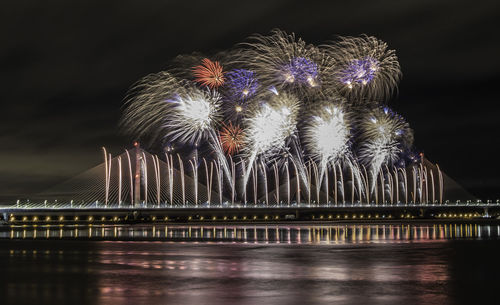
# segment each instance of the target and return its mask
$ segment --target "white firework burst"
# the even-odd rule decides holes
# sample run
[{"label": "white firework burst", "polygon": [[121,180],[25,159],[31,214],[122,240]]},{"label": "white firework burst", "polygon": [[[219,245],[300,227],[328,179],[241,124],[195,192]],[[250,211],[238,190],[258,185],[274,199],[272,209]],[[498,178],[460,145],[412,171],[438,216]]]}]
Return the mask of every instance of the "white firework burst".
[{"label": "white firework burst", "polygon": [[328,163],[341,160],[350,155],[350,141],[351,137],[350,124],[346,115],[346,112],[341,105],[326,105],[320,107],[306,123],[304,130],[304,143],[307,150],[314,160],[318,162],[324,166]]},{"label": "white firework burst", "polygon": [[220,94],[214,91],[207,90],[203,90],[193,87],[188,90],[184,89],[174,97],[165,102],[172,103],[173,108],[169,116],[165,117],[164,125],[168,131],[166,135],[170,141],[176,141],[193,143],[197,144],[203,139],[209,137],[214,131],[214,127],[219,121],[221,117],[220,109],[222,100]]},{"label": "white firework burst", "polygon": [[[361,145],[358,153],[358,157],[362,163],[370,167],[373,177],[377,176],[381,168],[385,164],[392,165],[399,161],[404,152],[408,151],[413,142],[413,133],[408,124],[401,116],[393,112],[388,107],[374,109],[366,118],[360,122],[361,134]],[[374,180],[371,187],[374,188]]]},{"label": "white firework burst", "polygon": [[[244,144],[246,154],[248,157],[248,163],[250,167],[258,156],[276,155],[286,147],[287,139],[295,133],[297,124],[298,113],[300,102],[294,95],[285,92],[279,93],[276,91],[270,97],[268,101],[262,104],[249,118],[245,119],[246,126]],[[244,178],[244,186],[248,180],[249,172]]]},{"label": "white firework burst", "polygon": [[245,119],[246,129],[245,145],[246,151],[249,156],[253,154],[258,155],[276,152],[284,148],[286,144],[286,139],[294,133],[296,129],[297,119],[300,102],[296,97],[288,93],[283,92],[278,94],[273,94],[269,100],[261,105],[249,118]]}]

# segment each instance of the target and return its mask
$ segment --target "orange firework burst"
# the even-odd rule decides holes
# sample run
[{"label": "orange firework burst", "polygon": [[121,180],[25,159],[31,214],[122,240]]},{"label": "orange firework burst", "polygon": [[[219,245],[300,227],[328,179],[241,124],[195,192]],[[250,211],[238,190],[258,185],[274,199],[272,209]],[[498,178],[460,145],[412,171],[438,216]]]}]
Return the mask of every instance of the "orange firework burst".
[{"label": "orange firework burst", "polygon": [[238,152],[243,144],[243,140],[244,136],[243,131],[238,125],[233,125],[230,121],[229,124],[222,124],[222,128],[220,132],[220,137],[222,146],[224,150],[228,155],[232,155]]},{"label": "orange firework burst", "polygon": [[206,58],[202,60],[202,64],[197,66],[193,68],[193,72],[196,81],[202,84],[211,88],[211,89],[216,88],[224,84],[225,79],[223,69],[218,61],[213,62]]}]

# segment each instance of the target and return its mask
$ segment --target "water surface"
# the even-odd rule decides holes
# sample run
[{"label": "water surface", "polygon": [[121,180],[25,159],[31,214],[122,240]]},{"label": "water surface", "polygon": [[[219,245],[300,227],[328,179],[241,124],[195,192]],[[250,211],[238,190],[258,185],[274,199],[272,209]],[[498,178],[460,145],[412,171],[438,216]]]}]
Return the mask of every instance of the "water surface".
[{"label": "water surface", "polygon": [[2,274],[1,304],[453,304],[498,304],[500,299],[494,288],[500,284],[499,226],[474,224],[450,225],[403,224],[399,225],[336,225],[200,226],[104,226],[82,227],[4,227],[0,234],[0,258]]}]

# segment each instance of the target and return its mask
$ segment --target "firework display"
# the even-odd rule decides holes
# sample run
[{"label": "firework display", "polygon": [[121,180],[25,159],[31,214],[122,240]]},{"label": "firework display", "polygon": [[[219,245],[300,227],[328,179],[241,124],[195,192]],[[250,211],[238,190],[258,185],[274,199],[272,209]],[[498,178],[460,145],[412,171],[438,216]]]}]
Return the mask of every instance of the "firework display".
[{"label": "firework display", "polygon": [[273,30],[270,36],[256,35],[250,37],[248,42],[240,44],[236,51],[232,53],[228,61],[229,65],[244,66],[255,73],[264,90],[270,87],[274,87],[278,90],[286,90],[293,92],[306,101],[309,96],[315,92],[314,88],[319,89],[322,82],[323,76],[331,74],[334,65],[333,61],[327,59],[327,53],[315,46],[305,43],[302,39],[298,38],[293,34],[288,34],[279,30]]},{"label": "firework display", "polygon": [[205,57],[200,65],[193,68],[193,74],[195,77],[195,81],[205,86],[212,88],[216,88],[224,84],[225,79],[222,67],[217,61],[213,62]]},{"label": "firework display", "polygon": [[329,81],[333,83],[334,91],[349,98],[354,102],[373,101],[382,102],[388,99],[392,95],[396,88],[401,75],[400,66],[394,50],[389,50],[386,43],[374,37],[363,35],[360,37],[341,37],[338,42],[323,46],[326,54],[331,57],[336,67],[329,77]]},{"label": "firework display", "polygon": [[244,136],[241,128],[237,125],[233,125],[231,121],[228,125],[224,124],[222,125],[220,133],[221,143],[225,152],[231,156],[239,152],[240,148],[242,147],[243,143]]},{"label": "firework display", "polygon": [[[227,196],[232,201],[248,201],[250,196],[256,202],[263,198],[280,202],[283,175],[287,180],[288,202],[293,192],[297,202],[306,197],[311,198],[311,189],[316,188],[316,199],[330,201],[330,196],[370,201],[370,196],[379,186],[383,195],[387,192],[384,185],[376,186],[378,182],[403,180],[398,171],[415,162],[413,151],[413,133],[406,121],[386,105],[396,91],[401,74],[395,51],[388,49],[387,44],[371,36],[343,37],[316,47],[293,35],[276,29],[267,36],[255,35],[231,50],[217,54],[216,58],[202,58],[185,73],[175,73],[176,68],[146,76],[133,86],[128,95],[122,122],[123,129],[137,140],[157,149],[168,149],[168,154],[196,155],[189,161],[198,182],[198,168],[205,164],[206,176],[199,182],[211,187],[212,174],[208,175],[207,160],[211,160],[220,174],[231,188],[224,190],[225,185],[218,185],[220,196]],[[345,183],[336,177],[351,177]],[[407,189],[395,195],[408,196]],[[290,190],[292,183],[296,191]],[[253,195],[249,190],[253,184]]]},{"label": "firework display", "polygon": [[321,171],[321,176],[323,176],[328,164],[333,164],[339,162],[349,162],[354,161],[351,151],[351,129],[348,116],[343,105],[332,101],[317,105],[315,112],[311,112],[312,117],[306,122],[303,131],[304,145],[314,161],[317,162]]}]

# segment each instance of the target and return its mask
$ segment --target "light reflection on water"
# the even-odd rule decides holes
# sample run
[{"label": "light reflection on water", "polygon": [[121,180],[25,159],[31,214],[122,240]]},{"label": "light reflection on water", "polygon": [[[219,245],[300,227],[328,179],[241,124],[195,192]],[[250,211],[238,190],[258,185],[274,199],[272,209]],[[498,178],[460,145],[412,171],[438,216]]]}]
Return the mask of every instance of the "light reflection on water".
[{"label": "light reflection on water", "polygon": [[57,227],[9,227],[0,233],[1,304],[177,304],[259,304],[283,305],[296,304],[480,304],[480,298],[487,298],[495,304],[497,290],[488,288],[488,283],[496,283],[500,269],[498,255],[500,227],[496,225],[474,224],[433,224],[375,225],[346,224],[341,225],[171,226],[127,226]]},{"label": "light reflection on water", "polygon": [[148,240],[171,241],[222,242],[264,243],[323,244],[337,244],[375,242],[433,241],[469,238],[496,238],[500,236],[500,225],[494,225],[470,224],[404,224],[394,225],[390,224],[374,225],[353,224],[337,225],[194,225],[190,226],[178,225],[137,225],[133,226],[113,225],[79,226],[38,226],[34,227],[18,226],[13,226],[0,232],[0,238],[7,239],[75,239],[118,240]]}]

